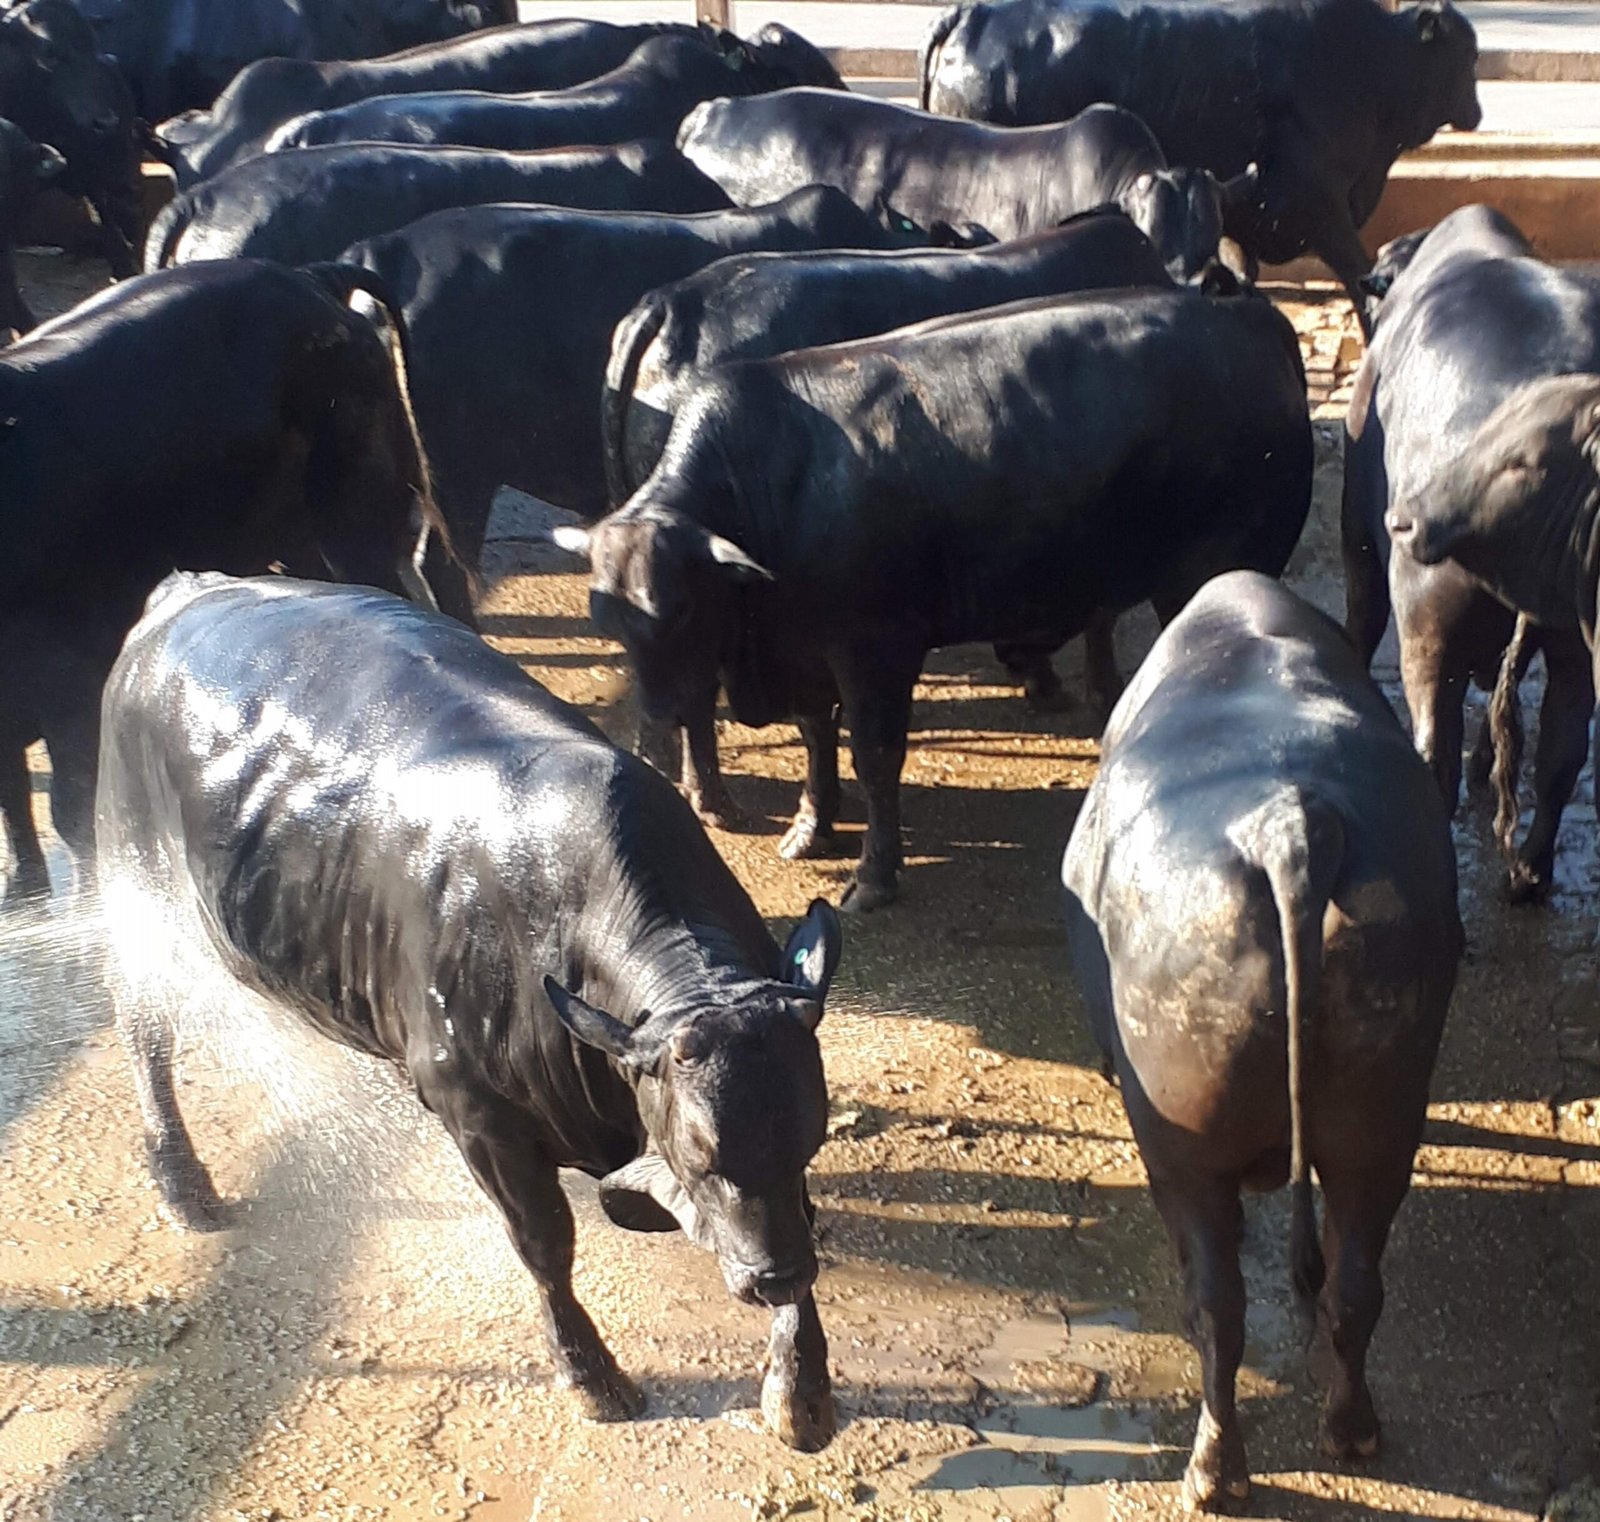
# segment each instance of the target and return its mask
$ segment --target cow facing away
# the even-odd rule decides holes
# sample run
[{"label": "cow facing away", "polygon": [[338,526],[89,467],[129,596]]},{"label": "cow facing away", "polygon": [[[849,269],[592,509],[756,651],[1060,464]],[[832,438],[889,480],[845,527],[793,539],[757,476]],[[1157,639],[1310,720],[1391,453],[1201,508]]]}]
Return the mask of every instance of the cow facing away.
[{"label": "cow facing away", "polygon": [[813,187],[765,208],[680,217],[494,204],[443,211],[351,248],[346,257],[373,270],[401,302],[416,354],[415,395],[419,420],[435,470],[439,502],[462,556],[477,561],[495,489],[506,482],[588,518],[601,515],[608,505],[600,433],[600,400],[612,331],[643,294],[729,254],[761,249],[926,247],[929,236],[887,207],[869,216],[832,188]]},{"label": "cow facing away", "polygon": [[[1272,580],[1241,571],[1210,582],[1161,636],[1120,702],[1102,742],[1102,762],[1073,829],[1062,868],[1070,959],[1096,1040],[1114,1068],[1155,1199],[1183,1273],[1186,1322],[1202,1361],[1204,1403],[1183,1489],[1188,1504],[1208,1509],[1238,1503],[1249,1491],[1248,1465],[1235,1404],[1235,1379],[1245,1346],[1245,1291],[1239,1264],[1240,1190],[1292,1186],[1291,1263],[1295,1296],[1307,1328],[1320,1290],[1335,1360],[1323,1424],[1327,1447],[1342,1458],[1375,1453],[1380,1431],[1365,1373],[1367,1350],[1383,1301],[1380,1258],[1423,1132],[1429,1082],[1462,947],[1452,838],[1436,787],[1337,627]],[[1327,1217],[1318,1249],[1311,1171],[1321,1180]]]},{"label": "cow facing away", "polygon": [[382,286],[365,271],[332,267],[304,273],[252,261],[229,261],[145,276],[111,287],[0,352],[0,599],[0,802],[18,860],[11,895],[47,892],[50,884],[33,826],[24,748],[42,736],[51,754],[51,810],[57,831],[87,866],[103,679],[151,589],[176,566],[255,573],[278,563],[295,573],[417,591],[418,515],[430,526],[427,574],[440,603],[459,617],[472,618],[468,581],[445,549],[406,395],[401,335],[391,314],[388,340],[344,303],[358,287],[386,302]]},{"label": "cow facing away", "polygon": [[93,27],[98,47],[114,56],[132,91],[139,117],[154,123],[186,109],[209,107],[240,69],[262,58],[348,59],[372,57],[454,37],[473,29],[516,21],[515,0],[289,0],[117,0],[73,0]]},{"label": "cow facing away", "polygon": [[[1386,514],[1408,517],[1416,500],[1440,490],[1492,516],[1499,506],[1494,497],[1476,498],[1481,467],[1516,455],[1483,431],[1494,412],[1566,372],[1600,372],[1600,281],[1580,271],[1556,268],[1538,259],[1518,229],[1487,206],[1460,208],[1422,237],[1402,240],[1382,253],[1385,285],[1376,333],[1356,379],[1347,421],[1342,532],[1350,636],[1369,665],[1393,608],[1400,640],[1401,670],[1417,748],[1432,769],[1450,810],[1457,805],[1463,769],[1463,702],[1469,680],[1492,689],[1515,616],[1463,562],[1453,557],[1424,565],[1410,554],[1392,554]],[[1526,837],[1509,861],[1509,891],[1516,900],[1540,899],[1550,891],[1559,821],[1584,763],[1595,693],[1581,628],[1594,608],[1564,599],[1522,655],[1543,649],[1547,676],[1539,729],[1535,814]],[[1492,724],[1485,724],[1472,755],[1471,778],[1481,784],[1490,774]],[[1559,504],[1556,483],[1533,474],[1547,453],[1537,446],[1525,458],[1540,496]],[[1519,564],[1530,559],[1529,543],[1507,547]]]},{"label": "cow facing away", "polygon": [[590,608],[598,628],[625,646],[648,719],[685,729],[694,800],[719,795],[714,716],[719,687],[738,721],[757,726],[796,717],[808,750],[808,779],[781,854],[795,858],[827,850],[839,804],[837,757],[841,706],[867,805],[867,837],[844,907],[864,912],[895,898],[901,857],[899,793],[914,687],[929,649],[978,640],[1049,652],[1083,631],[1093,616],[1148,600],[1168,619],[1211,574],[1240,565],[1280,573],[1309,510],[1312,444],[1298,344],[1285,318],[1258,296],[1218,298],[1191,289],[1073,294],[932,321],[882,336],[725,366],[713,372],[679,412],[658,468],[626,505],[588,530],[556,529],[553,540],[591,561]]},{"label": "cow facing away", "polygon": [[145,229],[139,186],[139,150],[131,95],[113,60],[97,53],[91,27],[68,0],[25,0],[0,13],[0,111],[35,142],[52,146],[65,162],[55,181],[56,187],[88,201],[99,227],[101,251],[117,278],[136,273]]},{"label": "cow facing away", "polygon": [[256,256],[294,265],[334,259],[352,242],[392,231],[441,209],[492,202],[521,202],[589,209],[689,213],[725,209],[729,199],[665,141],[643,141],[613,146],[514,153],[472,148],[434,148],[387,144],[347,144],[261,156],[235,166],[175,197],[153,222],[146,249],[147,269],[208,259]]},{"label": "cow facing away", "polygon": [[[615,1223],[647,1232],[678,1228],[717,1257],[731,1293],[774,1314],[760,1405],[772,1429],[792,1447],[821,1448],[835,1430],[824,1337],[811,1291],[817,1273],[804,1171],[824,1139],[828,1100],[816,1030],[841,945],[836,915],[818,903],[779,950],[750,900],[671,787],[463,627],[376,592],[182,575],[161,585],[108,680],[97,828],[101,884],[113,903],[127,890],[198,910],[192,932],[246,988],[345,1044],[396,1065],[456,1142],[537,1284],[555,1368],[591,1418],[626,1420],[644,1404],[573,1294],[574,1222],[557,1170],[574,1166],[600,1179],[601,1204]],[[174,1211],[197,1228],[219,1224],[219,1201],[175,1105],[171,1031],[125,976],[117,1019],[132,1054],[152,1169]],[[125,966],[149,966],[149,946],[137,943]],[[279,715],[279,722],[239,725],[239,713]]]},{"label": "cow facing away", "polygon": [[265,58],[242,69],[210,109],[185,112],[162,123],[155,130],[155,148],[174,169],[181,190],[259,152],[272,131],[290,118],[381,95],[467,89],[501,92],[565,89],[616,68],[648,37],[696,30],[678,23],[621,24],[585,20],[558,20],[494,28],[373,60],[321,62],[287,58]]},{"label": "cow facing away", "polygon": [[1238,0],[1226,5],[1118,3],[1113,0],[983,0],[947,11],[933,24],[923,49],[921,102],[933,110],[1012,126],[1063,120],[1099,100],[1137,112],[1173,162],[1203,167],[1224,180],[1257,163],[1262,175],[1253,195],[1229,201],[1225,230],[1253,257],[1279,264],[1311,249],[1342,281],[1365,325],[1369,318],[1358,281],[1371,263],[1358,233],[1379,202],[1390,169],[1399,155],[1428,141],[1443,125],[1471,131],[1481,120],[1475,81],[1477,49],[1473,27],[1453,5],[1431,1],[1392,13],[1369,0]]},{"label": "cow facing away", "polygon": [[837,74],[819,51],[792,33],[784,44],[743,41],[730,32],[707,29],[706,33],[668,34],[647,40],[617,68],[593,80],[564,90],[514,95],[466,91],[381,96],[286,122],[267,139],[266,152],[343,142],[378,141],[475,146],[514,150],[614,143],[644,137],[673,138],[683,117],[697,104],[723,96],[747,96],[813,82],[833,92],[844,88]]},{"label": "cow facing away", "polygon": [[1111,203],[1124,210],[1155,245],[1174,280],[1192,279],[1216,256],[1226,201],[1254,188],[1254,167],[1223,187],[1206,171],[1171,167],[1150,130],[1133,113],[1108,105],[1093,105],[1065,123],[1032,128],[1006,128],[936,116],[890,101],[797,88],[759,97],[710,101],[687,114],[677,139],[682,152],[742,205],[758,205],[811,183],[835,185],[864,207],[885,199],[923,226],[935,221],[976,224],[1001,241],[1045,230],[1078,213]]}]

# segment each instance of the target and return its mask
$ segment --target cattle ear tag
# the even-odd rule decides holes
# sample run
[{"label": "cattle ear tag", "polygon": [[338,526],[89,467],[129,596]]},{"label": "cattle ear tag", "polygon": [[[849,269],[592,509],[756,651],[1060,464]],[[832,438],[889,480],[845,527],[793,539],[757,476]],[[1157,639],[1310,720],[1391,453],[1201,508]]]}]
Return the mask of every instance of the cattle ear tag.
[{"label": "cattle ear tag", "polygon": [[599,1199],[607,1218],[623,1229],[642,1232],[662,1232],[680,1229],[698,1245],[711,1251],[713,1243],[699,1214],[660,1153],[648,1151],[600,1180]]}]

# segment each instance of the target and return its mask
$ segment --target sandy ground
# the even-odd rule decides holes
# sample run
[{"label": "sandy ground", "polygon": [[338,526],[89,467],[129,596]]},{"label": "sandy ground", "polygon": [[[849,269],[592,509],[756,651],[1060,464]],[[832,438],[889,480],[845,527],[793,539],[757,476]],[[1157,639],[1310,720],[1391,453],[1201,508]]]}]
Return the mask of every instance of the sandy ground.
[{"label": "sandy ground", "polygon": [[[1171,1263],[1116,1093],[1100,1079],[1060,945],[1055,881],[1061,851],[1096,760],[1087,725],[1032,716],[982,650],[933,657],[918,696],[906,794],[908,868],[901,905],[848,928],[846,959],[821,1032],[834,1109],[813,1179],[824,1268],[818,1292],[843,1414],[841,1435],[823,1455],[796,1456],[763,1435],[754,1412],[764,1319],[728,1301],[713,1263],[677,1238],[627,1236],[604,1223],[584,1180],[571,1182],[580,1217],[578,1291],[623,1363],[650,1391],[647,1417],[626,1427],[584,1425],[553,1388],[530,1285],[442,1132],[380,1071],[332,1048],[248,1031],[211,986],[196,989],[197,1020],[226,1034],[188,1062],[182,1097],[201,1151],[236,1208],[231,1230],[196,1239],[165,1222],[143,1170],[131,1091],[98,984],[102,932],[91,911],[56,910],[0,929],[0,1518],[179,1522],[311,1519],[824,1519],[1052,1522],[1178,1514],[1177,1484],[1196,1416],[1196,1362],[1181,1338]],[[1387,1447],[1370,1466],[1330,1465],[1315,1449],[1317,1348],[1304,1357],[1289,1329],[1283,1200],[1255,1201],[1245,1236],[1251,1339],[1241,1387],[1260,1518],[1529,1518],[1596,1462],[1600,1339],[1600,1025],[1594,997],[1593,942],[1600,892],[1590,777],[1563,833],[1559,894],[1544,912],[1501,906],[1485,820],[1471,808],[1457,822],[1470,946],[1436,1078],[1428,1137],[1386,1261],[1389,1297],[1371,1369]],[[617,651],[588,632],[581,581],[527,571],[527,547],[498,543],[485,625],[495,643],[621,736],[630,726]],[[776,929],[846,879],[848,860],[786,865],[773,852],[802,770],[794,732],[724,726],[724,756],[750,825],[716,840]],[[1320,412],[1333,418],[1358,345],[1342,304],[1303,292],[1288,306],[1304,336]],[[1337,613],[1337,425],[1320,424],[1317,508],[1290,579]],[[99,283],[96,266],[26,259],[28,289],[45,312]],[[1122,630],[1126,670],[1151,638],[1147,617]],[[1562,1516],[1594,1522],[1597,1495],[1571,1489]],[[847,843],[862,814],[847,796]],[[1378,672],[1398,695],[1389,651]]]}]

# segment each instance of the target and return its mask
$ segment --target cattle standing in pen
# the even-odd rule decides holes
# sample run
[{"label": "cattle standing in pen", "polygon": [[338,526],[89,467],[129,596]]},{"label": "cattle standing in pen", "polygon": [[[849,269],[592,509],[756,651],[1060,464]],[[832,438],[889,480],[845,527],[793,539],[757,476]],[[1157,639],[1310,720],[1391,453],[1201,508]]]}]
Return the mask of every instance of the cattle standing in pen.
[{"label": "cattle standing in pen", "polygon": [[296,0],[288,5],[281,0],[74,0],[90,21],[99,48],[114,56],[131,89],[140,119],[154,123],[183,110],[210,106],[241,68],[265,58],[348,59],[372,57],[451,38],[472,30],[517,20],[515,0]]},{"label": "cattle standing in pen", "polygon": [[889,209],[869,216],[833,189],[816,187],[764,208],[679,217],[493,204],[438,212],[397,231],[353,245],[346,257],[375,271],[401,302],[417,356],[415,387],[417,411],[435,470],[439,502],[461,554],[474,563],[481,549],[493,494],[505,481],[585,517],[599,516],[607,508],[599,406],[613,328],[648,290],[689,274],[723,255],[758,249],[926,247],[929,236]]},{"label": "cattle standing in pen", "polygon": [[[1034,297],[1102,287],[1163,287],[1170,283],[1158,253],[1127,217],[1114,211],[1086,214],[1050,231],[973,251],[763,253],[722,259],[694,275],[649,294],[616,328],[603,403],[604,448],[611,505],[620,506],[647,478],[660,459],[674,416],[709,371],[720,364],[879,334],[920,321]],[[1085,682],[1089,706],[1102,724],[1120,689],[1113,644],[1114,620],[1104,616],[1087,628]],[[1004,649],[1035,708],[1059,708],[1066,699],[1047,652]]]},{"label": "cattle standing in pen", "polygon": [[101,251],[117,278],[135,274],[145,229],[139,186],[139,154],[131,95],[113,60],[97,53],[90,26],[68,0],[23,0],[0,13],[0,110],[35,142],[52,146],[65,161],[55,186],[88,202],[98,223]]},{"label": "cattle standing in pen", "polygon": [[[159,588],[108,680],[97,830],[101,884],[112,897],[127,888],[195,912],[194,933],[241,983],[330,1037],[396,1065],[456,1142],[537,1283],[556,1372],[596,1420],[627,1420],[644,1404],[573,1294],[574,1224],[557,1169],[576,1167],[600,1179],[600,1202],[614,1222],[640,1231],[682,1231],[716,1255],[731,1293],[774,1312],[760,1407],[778,1437],[798,1449],[823,1447],[835,1431],[825,1341],[811,1290],[818,1271],[804,1171],[826,1136],[827,1097],[816,1031],[841,945],[837,917],[817,903],[781,949],[674,789],[463,627],[376,592],[180,575]],[[170,1028],[123,975],[117,1020],[132,1053],[151,1164],[173,1210],[197,1228],[218,1225],[220,1203],[175,1105]],[[128,965],[145,965],[150,947],[138,943]]]},{"label": "cattle standing in pen", "polygon": [[382,144],[350,144],[261,156],[224,171],[174,198],[153,222],[145,253],[147,269],[206,259],[256,256],[294,265],[334,259],[353,242],[397,229],[437,210],[490,202],[521,202],[589,209],[691,213],[728,208],[728,198],[665,141],[645,141],[606,147],[511,153],[475,148],[436,148]]},{"label": "cattle standing in pen", "polygon": [[1133,113],[1108,105],[1093,105],[1065,123],[1016,130],[931,115],[893,102],[801,88],[760,97],[711,101],[688,114],[677,139],[684,153],[741,205],[759,205],[810,183],[835,185],[864,207],[886,200],[923,226],[935,221],[976,224],[1001,241],[1041,232],[1078,213],[1112,203],[1128,214],[1157,248],[1174,280],[1187,280],[1201,273],[1217,254],[1227,200],[1252,192],[1254,168],[1222,186],[1206,171],[1171,167],[1149,129]]},{"label": "cattle standing in pen", "polygon": [[1431,1],[1392,13],[1372,0],[1236,0],[1228,5],[1107,2],[1103,0],[984,0],[944,12],[923,44],[921,104],[936,111],[1010,126],[1062,120],[1100,100],[1137,112],[1171,159],[1228,178],[1256,162],[1261,173],[1254,195],[1229,200],[1225,229],[1253,258],[1280,264],[1311,249],[1344,284],[1365,326],[1370,319],[1358,282],[1371,264],[1358,232],[1378,204],[1390,169],[1401,153],[1426,143],[1444,125],[1470,132],[1481,120],[1475,80],[1477,49],[1473,27],[1455,7]]},{"label": "cattle standing in pen", "polygon": [[[1486,206],[1460,208],[1425,235],[1386,252],[1378,330],[1356,379],[1347,421],[1342,528],[1350,636],[1369,665],[1394,608],[1400,642],[1401,670],[1417,748],[1432,769],[1450,809],[1456,808],[1462,775],[1463,704],[1469,679],[1491,689],[1513,627],[1514,614],[1454,558],[1424,565],[1408,554],[1392,554],[1385,516],[1500,454],[1479,432],[1498,406],[1562,372],[1600,371],[1600,280],[1541,262],[1516,227]],[[1585,611],[1568,603],[1561,617],[1536,633],[1548,671],[1538,741],[1536,809],[1527,837],[1510,861],[1509,890],[1516,899],[1540,899],[1550,890],[1558,826],[1585,759],[1595,690],[1580,629]],[[1486,781],[1490,771],[1490,725],[1486,724],[1473,751],[1472,780]]]},{"label": "cattle standing in pen", "polygon": [[757,726],[796,717],[808,750],[808,779],[781,853],[803,857],[827,851],[839,802],[837,755],[841,705],[869,815],[865,843],[844,907],[866,911],[895,898],[901,857],[899,790],[915,683],[930,648],[982,639],[1050,651],[1081,632],[1093,615],[1148,599],[1168,619],[1210,574],[1240,565],[1280,573],[1308,513],[1313,448],[1299,350],[1292,328],[1265,299],[1179,290],[1084,294],[1018,303],[859,341],[726,366],[714,372],[679,412],[658,468],[627,504],[588,530],[558,529],[555,541],[590,558],[592,616],[629,653],[647,718],[686,730],[691,797],[703,807],[720,798],[713,715],[720,687],[739,721]]},{"label": "cattle standing in pen", "polygon": [[657,35],[694,33],[699,29],[676,23],[626,24],[570,19],[495,28],[373,60],[320,62],[277,57],[263,59],[242,69],[210,109],[189,111],[159,124],[155,132],[155,148],[174,168],[180,190],[259,153],[267,137],[286,120],[307,113],[327,110],[379,95],[467,89],[500,92],[565,89],[601,75],[621,64],[640,44]]},{"label": "cattle standing in pen", "polygon": [[[1161,636],[1120,702],[1102,742],[1102,762],[1073,830],[1062,867],[1070,957],[1096,1040],[1114,1068],[1153,1194],[1183,1272],[1186,1327],[1202,1358],[1203,1405],[1183,1493],[1191,1507],[1234,1506],[1248,1494],[1249,1475],[1234,1386],[1245,1345],[1245,1289],[1239,1266],[1240,1190],[1292,1186],[1291,1270],[1296,1301],[1307,1329],[1320,1290],[1335,1359],[1322,1428],[1328,1451],[1343,1458],[1376,1453],[1380,1428],[1366,1379],[1366,1352],[1384,1300],[1379,1261],[1422,1135],[1431,1075],[1462,945],[1451,834],[1436,787],[1337,627],[1276,583],[1243,571],[1210,582]],[[1318,1248],[1311,1170],[1322,1183],[1326,1220]]]},{"label": "cattle standing in pen", "polygon": [[670,34],[645,41],[621,66],[598,78],[562,91],[512,95],[465,91],[383,96],[288,121],[266,140],[267,153],[339,142],[380,141],[522,150],[615,143],[643,137],[672,138],[685,115],[697,104],[723,96],[745,96],[809,83],[842,91],[840,77],[820,52],[793,33],[783,45],[744,41],[730,32],[715,32],[713,47],[702,36]]},{"label": "cattle standing in pen", "polygon": [[405,392],[403,349],[392,312],[389,342],[344,303],[356,288],[386,300],[381,284],[363,270],[326,267],[310,273],[241,260],[140,277],[103,292],[0,352],[0,481],[4,615],[0,632],[0,802],[18,860],[11,895],[48,892],[49,882],[33,823],[24,747],[42,736],[50,751],[52,819],[58,832],[87,866],[102,683],[150,589],[176,566],[257,572],[279,563],[295,572],[414,590],[419,515],[430,526],[428,576],[441,603],[463,618],[472,618],[468,581],[445,549]]}]

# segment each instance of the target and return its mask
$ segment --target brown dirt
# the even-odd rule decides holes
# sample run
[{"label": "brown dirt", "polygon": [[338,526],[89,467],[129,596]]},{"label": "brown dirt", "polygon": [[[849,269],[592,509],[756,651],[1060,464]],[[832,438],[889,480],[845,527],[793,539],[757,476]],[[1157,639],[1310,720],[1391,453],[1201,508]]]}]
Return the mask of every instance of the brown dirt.
[{"label": "brown dirt", "polygon": [[[763,1320],[727,1302],[715,1266],[678,1239],[631,1237],[607,1227],[580,1183],[579,1294],[652,1401],[645,1421],[617,1428],[583,1425],[552,1388],[532,1290],[453,1153],[406,1097],[323,1057],[314,1092],[285,1112],[264,1085],[194,1062],[183,1090],[202,1153],[242,1209],[232,1231],[194,1239],[163,1222],[141,1164],[130,1087],[91,976],[62,989],[64,920],[0,939],[0,1519],[526,1519],[810,1518],[946,1522],[1178,1515],[1176,1484],[1196,1415],[1196,1362],[1181,1338],[1171,1264],[1117,1096],[1099,1077],[1060,945],[1055,881],[1061,851],[1096,758],[1086,726],[1030,715],[983,650],[937,654],[919,690],[906,793],[908,867],[902,904],[848,928],[847,957],[822,1030],[834,1115],[814,1176],[825,1270],[818,1291],[845,1422],[833,1447],[816,1457],[782,1451],[753,1417]],[[1600,900],[1590,778],[1563,837],[1560,894],[1548,911],[1512,913],[1498,903],[1487,827],[1471,809],[1458,822],[1470,947],[1435,1084],[1429,1134],[1387,1258],[1389,1299],[1372,1358],[1387,1451],[1368,1467],[1325,1462],[1315,1448],[1316,1387],[1290,1334],[1282,1201],[1254,1205],[1244,1244],[1252,1302],[1244,1407],[1260,1518],[1527,1518],[1594,1461],[1600,1340],[1600,1026],[1593,994],[1593,929]],[[486,622],[494,642],[618,734],[630,725],[618,653],[589,632],[578,578],[527,572],[523,547],[500,544]],[[802,771],[794,732],[724,725],[722,750],[749,826],[716,839],[765,914],[780,922],[843,884],[849,859],[786,865],[773,852]],[[1337,428],[1322,426],[1316,514],[1291,577],[1337,612]],[[1353,354],[1347,308],[1314,291],[1287,304],[1335,396]],[[1127,670],[1151,634],[1137,617],[1121,633]],[[846,847],[862,817],[847,799]]]}]

